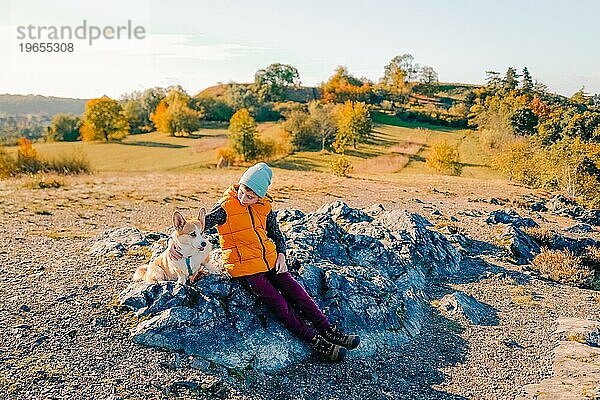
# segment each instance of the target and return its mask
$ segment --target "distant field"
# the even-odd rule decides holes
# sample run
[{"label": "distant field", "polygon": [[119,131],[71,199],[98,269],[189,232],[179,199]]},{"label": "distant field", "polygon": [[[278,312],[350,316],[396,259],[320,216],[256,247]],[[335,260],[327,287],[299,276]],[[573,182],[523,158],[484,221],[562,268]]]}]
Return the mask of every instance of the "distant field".
[{"label": "distant field", "polygon": [[[425,159],[432,143],[444,139],[452,144],[459,143],[460,161],[463,165],[463,176],[474,178],[499,177],[488,167],[489,161],[479,146],[476,132],[467,130],[404,122],[396,118],[383,114],[374,114],[374,137],[370,143],[359,144],[356,150],[349,147],[346,154],[354,166],[355,175],[437,174],[425,165]],[[202,129],[187,137],[173,137],[157,132],[129,136],[120,143],[82,142],[36,143],[35,147],[41,156],[49,158],[82,151],[91,163],[93,170],[101,172],[145,172],[192,171],[205,168],[213,168],[215,164],[215,149],[226,144],[226,129],[220,128]],[[338,155],[327,152],[313,151],[301,151],[270,163],[276,167],[291,170],[310,170],[324,172],[330,171],[330,162]],[[273,135],[280,127],[273,123],[265,123],[258,127],[267,136]]]},{"label": "distant field", "polygon": [[107,172],[114,171],[142,171],[146,172],[187,171],[203,168],[211,164],[215,165],[215,156],[214,149],[225,144],[226,140],[226,129],[203,129],[188,137],[175,137],[156,132],[128,136],[121,143],[81,142],[36,143],[34,147],[42,157],[50,158],[75,152],[83,152],[95,171]]},{"label": "distant field", "polygon": [[[489,158],[480,146],[476,131],[424,124],[404,122],[397,118],[382,114],[373,114],[375,124],[373,141],[368,144],[359,144],[357,150],[351,149],[347,150],[347,156],[354,166],[354,170],[357,175],[385,174],[389,176],[400,174],[438,174],[425,165],[425,160],[432,144],[440,140],[446,140],[451,144],[458,144],[459,154],[459,160],[462,165],[462,176],[481,179],[494,178],[500,178],[500,175],[489,167]],[[277,167],[286,169],[311,170],[326,172],[330,170],[329,163],[338,155],[327,152],[325,153],[304,151],[295,153],[283,159],[273,163]]]}]

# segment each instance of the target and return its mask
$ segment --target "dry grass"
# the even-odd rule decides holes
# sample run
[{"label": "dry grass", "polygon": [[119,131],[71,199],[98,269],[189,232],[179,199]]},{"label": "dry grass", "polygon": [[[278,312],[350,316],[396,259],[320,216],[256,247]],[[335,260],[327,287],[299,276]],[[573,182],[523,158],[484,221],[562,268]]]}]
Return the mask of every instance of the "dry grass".
[{"label": "dry grass", "polygon": [[433,144],[432,149],[426,160],[426,164],[430,167],[439,172],[452,175],[460,175],[460,170],[458,146],[450,145],[447,141],[443,140]]},{"label": "dry grass", "polygon": [[390,154],[388,155],[384,155],[369,159],[358,164],[355,169],[355,172],[360,173],[393,173],[401,171],[409,162],[409,156],[398,154]]},{"label": "dry grass", "polygon": [[208,137],[202,138],[197,140],[193,145],[195,152],[200,153],[208,151],[212,151],[218,147],[225,146],[227,142],[227,138],[223,137]]},{"label": "dry grass", "polygon": [[596,267],[600,266],[600,247],[594,246],[587,246],[584,250],[582,257],[586,263]]},{"label": "dry grass", "polygon": [[152,255],[152,252],[149,247],[145,246],[142,246],[138,247],[132,247],[128,249],[126,254],[127,256],[139,259],[145,260],[149,260]]},{"label": "dry grass", "polygon": [[543,227],[523,227],[522,231],[533,238],[539,244],[543,246],[550,247],[552,243],[555,233],[551,230],[547,228]]},{"label": "dry grass", "polygon": [[40,232],[42,234],[47,237],[58,240],[63,239],[85,239],[93,237],[93,234],[86,232],[80,232],[68,230],[60,229],[62,230],[52,230]]},{"label": "dry grass", "polygon": [[31,189],[39,189],[58,188],[62,187],[66,185],[66,181],[61,177],[46,174],[42,173],[31,175],[31,176],[23,182],[23,187]]},{"label": "dry grass", "polygon": [[92,172],[92,168],[86,156],[80,148],[74,148],[69,155],[63,151],[55,154],[50,157],[46,154],[42,157],[40,157],[30,141],[27,146],[20,146],[13,150],[12,154],[0,146],[0,177],[11,177],[25,174],[52,173],[64,175],[87,174]]},{"label": "dry grass", "polygon": [[581,333],[568,333],[566,337],[566,341],[572,341],[585,344],[586,343],[587,343],[585,336]]},{"label": "dry grass", "polygon": [[352,172],[354,167],[347,158],[343,154],[335,159],[331,163],[331,167],[332,171],[336,176],[341,177],[348,177]]},{"label": "dry grass", "polygon": [[554,281],[577,286],[588,286],[592,283],[594,272],[589,268],[583,265],[581,258],[572,253],[570,250],[553,250],[542,247],[542,252],[534,258],[531,264],[532,268],[544,276]]},{"label": "dry grass", "polygon": [[423,145],[422,143],[414,142],[405,140],[401,140],[398,144],[394,145],[389,148],[389,152],[392,153],[415,155],[422,149]]},{"label": "dry grass", "polygon": [[511,302],[516,305],[527,306],[531,306],[535,304],[531,291],[523,286],[517,286],[511,289]]},{"label": "dry grass", "polygon": [[464,228],[453,221],[447,219],[445,220],[441,220],[437,222],[436,223],[434,227],[437,231],[441,231],[443,228],[447,228],[450,233],[454,234],[458,233],[459,234],[466,234],[466,232]]}]

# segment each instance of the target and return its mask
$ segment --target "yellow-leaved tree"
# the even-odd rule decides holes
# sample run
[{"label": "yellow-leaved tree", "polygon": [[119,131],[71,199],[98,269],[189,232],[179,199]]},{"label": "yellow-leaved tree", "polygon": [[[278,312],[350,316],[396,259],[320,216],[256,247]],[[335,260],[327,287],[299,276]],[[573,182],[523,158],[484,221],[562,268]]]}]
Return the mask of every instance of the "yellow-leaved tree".
[{"label": "yellow-leaved tree", "polygon": [[371,138],[373,125],[368,107],[365,103],[361,102],[346,101],[337,112],[337,124],[336,139],[333,145],[335,151],[342,154],[347,144],[352,144],[355,149],[357,142],[366,142]]},{"label": "yellow-leaved tree", "polygon": [[86,104],[82,120],[82,124],[80,129],[81,139],[85,141],[101,140],[103,141],[120,140],[127,136],[129,132],[129,125],[121,106],[116,100],[111,99],[104,95],[103,97],[89,100]]},{"label": "yellow-leaved tree", "polygon": [[244,108],[237,111],[230,120],[228,135],[230,140],[231,146],[236,152],[242,156],[245,161],[255,160],[258,155],[258,149],[256,133],[257,133],[257,126],[254,119],[246,108]]}]

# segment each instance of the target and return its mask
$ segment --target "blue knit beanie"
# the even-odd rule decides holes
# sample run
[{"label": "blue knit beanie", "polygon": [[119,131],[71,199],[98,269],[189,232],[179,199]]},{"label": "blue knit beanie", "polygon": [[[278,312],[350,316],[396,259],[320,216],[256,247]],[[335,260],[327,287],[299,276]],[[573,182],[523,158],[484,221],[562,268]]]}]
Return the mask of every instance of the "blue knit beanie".
[{"label": "blue knit beanie", "polygon": [[265,162],[261,162],[254,165],[247,170],[242,176],[239,181],[240,184],[243,184],[249,188],[254,192],[261,198],[265,196],[268,188],[271,182],[272,176],[272,170]]}]

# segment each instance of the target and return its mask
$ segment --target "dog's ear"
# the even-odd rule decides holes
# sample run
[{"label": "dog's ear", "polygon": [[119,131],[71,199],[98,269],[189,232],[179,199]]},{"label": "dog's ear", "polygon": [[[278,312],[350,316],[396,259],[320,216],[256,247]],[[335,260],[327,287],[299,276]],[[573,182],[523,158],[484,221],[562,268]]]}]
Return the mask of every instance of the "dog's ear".
[{"label": "dog's ear", "polygon": [[174,211],[172,219],[173,221],[173,228],[177,231],[181,231],[185,225],[186,224],[186,220],[184,216],[178,211]]},{"label": "dog's ear", "polygon": [[203,206],[199,211],[198,216],[198,218],[197,218],[201,225],[202,229],[202,231],[204,231],[205,225],[206,210]]}]

